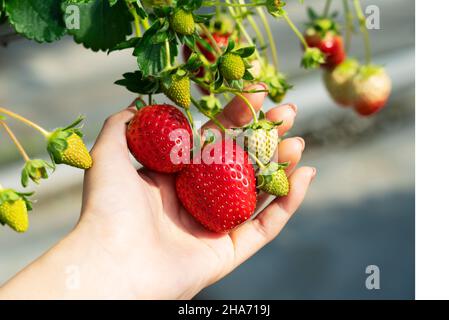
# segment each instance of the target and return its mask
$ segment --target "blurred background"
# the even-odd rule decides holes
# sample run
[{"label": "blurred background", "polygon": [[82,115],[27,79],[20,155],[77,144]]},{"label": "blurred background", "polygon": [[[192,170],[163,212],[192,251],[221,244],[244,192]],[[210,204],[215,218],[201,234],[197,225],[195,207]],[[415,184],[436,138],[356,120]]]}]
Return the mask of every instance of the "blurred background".
[{"label": "blurred background", "polygon": [[[303,205],[279,237],[225,279],[200,293],[198,299],[414,299],[414,147],[415,9],[413,0],[362,0],[364,6],[372,4],[380,8],[380,30],[371,30],[375,62],[384,65],[393,80],[393,94],[386,109],[374,117],[365,119],[337,106],[329,99],[322,83],[320,71],[306,72],[299,68],[301,53],[295,37],[283,21],[272,21],[283,70],[295,87],[285,99],[299,105],[298,121],[290,134],[303,136],[308,144],[301,164],[318,167],[318,174]],[[89,143],[93,142],[107,116],[124,108],[135,98],[132,94],[112,83],[124,73],[138,69],[130,52],[106,54],[90,52],[67,37],[54,44],[38,44],[25,40],[12,41],[7,47],[0,46],[0,106],[7,107],[34,120],[45,127],[52,128],[69,124],[80,114],[88,116],[84,129]],[[51,178],[36,188],[38,200],[30,217],[30,230],[25,235],[18,235],[5,226],[0,228],[0,285],[22,268],[54,245],[75,226],[80,212],[82,172],[75,169],[60,167]],[[3,132],[0,137],[0,180],[3,186],[19,188],[19,176],[22,165],[19,155]],[[13,129],[33,156],[43,157],[44,141],[29,128],[13,124]],[[307,21],[305,9],[307,4],[321,11],[325,1],[310,0],[301,6],[295,1],[287,1],[289,14],[299,24]],[[374,264],[380,268],[380,290],[367,290],[365,268]],[[363,58],[363,45],[360,35],[355,35],[351,55]],[[333,8],[341,12],[340,1],[334,1]],[[264,108],[268,109],[273,105],[267,102]]]}]

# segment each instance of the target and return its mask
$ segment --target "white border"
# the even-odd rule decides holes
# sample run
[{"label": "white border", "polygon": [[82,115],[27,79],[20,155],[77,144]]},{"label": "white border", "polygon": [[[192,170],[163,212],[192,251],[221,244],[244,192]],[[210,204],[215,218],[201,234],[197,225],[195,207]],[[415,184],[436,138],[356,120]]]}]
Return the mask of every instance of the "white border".
[{"label": "white border", "polygon": [[449,299],[449,293],[449,150],[449,70],[449,45],[447,38],[449,6],[449,1],[426,0],[428,1],[415,1],[417,24],[416,32],[417,38],[416,63],[417,103],[416,122],[417,126],[416,147],[416,192],[417,196],[416,203],[416,299]]}]

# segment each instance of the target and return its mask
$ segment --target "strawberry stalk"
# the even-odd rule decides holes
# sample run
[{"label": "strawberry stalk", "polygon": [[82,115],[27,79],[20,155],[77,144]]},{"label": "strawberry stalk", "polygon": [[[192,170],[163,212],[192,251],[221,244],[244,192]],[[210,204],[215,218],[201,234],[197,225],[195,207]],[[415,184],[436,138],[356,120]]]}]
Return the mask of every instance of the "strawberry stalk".
[{"label": "strawberry stalk", "polygon": [[35,123],[11,111],[7,109],[0,107],[0,113],[2,113],[16,119],[16,120],[20,121],[38,131],[46,138],[47,138],[52,134],[47,131]]},{"label": "strawberry stalk", "polygon": [[[241,21],[242,20],[241,18],[237,16],[236,11],[230,6],[228,6],[228,8],[230,15],[234,18],[239,29],[245,38],[249,46],[255,46],[253,41],[250,35],[249,34]],[[261,57],[256,47],[256,49],[254,53],[256,57],[257,60],[261,61]],[[226,4],[231,4],[231,0],[226,0]]]},{"label": "strawberry stalk", "polygon": [[328,17],[329,13],[332,0],[326,0],[325,7],[323,11],[323,17]]},{"label": "strawberry stalk", "polygon": [[212,47],[214,50],[217,56],[218,56],[222,55],[222,51],[218,45],[215,39],[207,27],[202,23],[199,24],[202,32],[204,33],[211,43]]},{"label": "strawberry stalk", "polygon": [[286,11],[282,16],[287,23],[291,29],[295,34],[301,42],[304,47],[304,48],[306,51],[309,47],[303,35],[291,20],[287,14]]},{"label": "strawberry stalk", "polygon": [[348,0],[343,0],[344,11],[345,19],[345,45],[345,49],[348,53],[349,52],[351,45],[351,38],[353,31],[353,25],[352,20],[353,22],[353,17],[349,4]]},{"label": "strawberry stalk", "polygon": [[239,92],[234,92],[235,95],[242,99],[247,106],[251,112],[253,117],[253,122],[256,123],[258,122],[258,117],[256,112],[250,101],[242,94]]},{"label": "strawberry stalk", "polygon": [[275,67],[276,70],[278,70],[279,66],[277,49],[276,45],[271,28],[269,24],[266,16],[265,13],[262,8],[258,7],[256,10],[261,20],[267,34],[272,54],[273,63]]},{"label": "strawberry stalk", "polygon": [[0,124],[2,125],[12,141],[16,147],[23,158],[25,162],[28,162],[30,159],[28,155],[22,145],[13,132],[4,120],[0,120]]},{"label": "strawberry stalk", "polygon": [[359,23],[359,27],[363,35],[364,40],[365,52],[365,61],[367,65],[371,64],[372,57],[371,56],[371,44],[368,30],[366,26],[366,19],[365,17],[359,0],[354,0],[353,2]]},{"label": "strawberry stalk", "polygon": [[[202,109],[199,103],[195,98],[191,97],[191,100],[194,105],[197,109],[198,110],[207,117],[219,128],[224,132],[226,132],[227,129],[224,126],[216,117],[205,113],[201,111]],[[190,119],[189,120],[190,122]]]},{"label": "strawberry stalk", "polygon": [[140,19],[134,7],[131,6],[129,9],[129,10],[132,15],[134,19],[134,24],[136,36],[140,38],[142,35],[140,23]]}]

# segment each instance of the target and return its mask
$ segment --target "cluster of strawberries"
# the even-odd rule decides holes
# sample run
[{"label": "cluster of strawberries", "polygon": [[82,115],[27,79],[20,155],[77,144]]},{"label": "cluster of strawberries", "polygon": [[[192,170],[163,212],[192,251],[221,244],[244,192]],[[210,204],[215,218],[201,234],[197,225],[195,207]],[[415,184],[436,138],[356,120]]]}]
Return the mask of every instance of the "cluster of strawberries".
[{"label": "cluster of strawberries", "polygon": [[323,80],[328,91],[333,100],[340,105],[346,107],[353,107],[356,112],[362,116],[369,116],[381,110],[386,104],[391,93],[392,87],[392,83],[390,78],[383,67],[370,64],[362,65],[355,59],[347,58],[343,40],[340,34],[338,25],[330,19],[320,18],[313,21],[307,30],[305,36],[307,42],[310,47],[318,48],[325,56],[325,62],[322,66],[324,70]]}]

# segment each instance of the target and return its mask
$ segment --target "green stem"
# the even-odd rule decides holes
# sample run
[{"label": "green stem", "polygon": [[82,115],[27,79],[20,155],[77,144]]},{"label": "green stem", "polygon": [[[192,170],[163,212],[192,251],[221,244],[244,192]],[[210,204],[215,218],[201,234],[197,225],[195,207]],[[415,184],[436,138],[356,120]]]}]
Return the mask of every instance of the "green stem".
[{"label": "green stem", "polygon": [[268,37],[272,54],[273,62],[276,70],[278,70],[279,66],[277,49],[276,45],[271,28],[268,21],[266,16],[265,13],[262,8],[258,7],[256,10],[262,22]]},{"label": "green stem", "polygon": [[349,5],[349,1],[347,0],[343,0],[343,1],[345,20],[345,48],[345,49],[348,53],[351,47],[351,42],[353,30],[353,16]]},{"label": "green stem", "polygon": [[203,112],[202,111],[200,105],[198,101],[192,97],[191,96],[191,100],[194,105],[198,110],[199,111],[207,117],[219,128],[224,132],[228,131],[227,130],[221,122],[214,116],[209,115]]},{"label": "green stem", "polygon": [[17,120],[22,122],[38,131],[46,138],[47,138],[52,134],[35,123],[11,111],[4,108],[0,107],[0,113],[2,113],[16,119]]},{"label": "green stem", "polygon": [[235,3],[226,3],[226,4],[220,1],[205,1],[204,3],[203,1],[203,6],[212,7],[219,6],[223,7],[223,6],[227,7],[240,8],[254,7],[263,6],[266,4],[264,3],[247,3],[243,4]]},{"label": "green stem", "polygon": [[326,0],[325,8],[324,9],[323,13],[323,17],[327,18],[328,17],[331,4],[332,0]]},{"label": "green stem", "polygon": [[255,155],[248,151],[247,152],[251,158],[255,161],[259,168],[263,170],[263,169],[267,168],[266,167]]},{"label": "green stem", "polygon": [[134,19],[134,25],[137,38],[142,36],[142,34],[140,26],[140,19],[134,7],[130,7],[129,10],[131,13]]},{"label": "green stem", "polygon": [[25,162],[28,162],[30,159],[28,155],[22,145],[13,132],[9,127],[5,121],[1,120],[0,119],[0,124],[2,125],[12,141],[16,147],[23,158]]},{"label": "green stem", "polygon": [[[238,27],[240,31],[243,35],[250,46],[255,46],[253,41],[249,34],[244,26],[241,21],[241,18],[238,18],[234,9],[235,8],[229,7],[228,8],[228,9],[231,15],[235,20]],[[256,47],[255,55],[257,60],[261,61],[261,57]],[[226,0],[226,3],[230,4],[231,3],[230,0]]]},{"label": "green stem", "polygon": [[365,17],[359,0],[355,0],[353,1],[359,23],[360,29],[363,34],[364,39],[365,53],[365,61],[367,65],[371,64],[372,57],[371,48],[371,44],[368,30],[366,26],[366,19]]},{"label": "green stem", "polygon": [[207,27],[202,23],[200,24],[199,24],[202,31],[210,41],[212,46],[212,47],[218,56],[222,55],[222,51],[220,47],[218,45],[215,39]]},{"label": "green stem", "polygon": [[286,12],[285,12],[283,16],[285,20],[295,34],[301,42],[303,45],[305,50],[307,50],[309,47],[303,35],[294,24],[289,17]]},{"label": "green stem", "polygon": [[265,40],[256,22],[253,18],[252,16],[248,16],[248,21],[254,31],[255,31],[256,35],[257,38],[260,44],[260,46],[264,48],[263,51],[265,57],[268,61],[268,57],[267,50]]},{"label": "green stem", "polygon": [[257,123],[258,121],[257,113],[256,112],[254,108],[250,102],[244,95],[239,92],[233,92],[234,94],[235,95],[242,99],[249,109],[251,111],[253,118],[254,123]]},{"label": "green stem", "polygon": [[168,40],[169,39],[165,40],[166,57],[166,68],[168,69],[172,67],[171,64],[171,57],[170,48],[170,44]]}]

